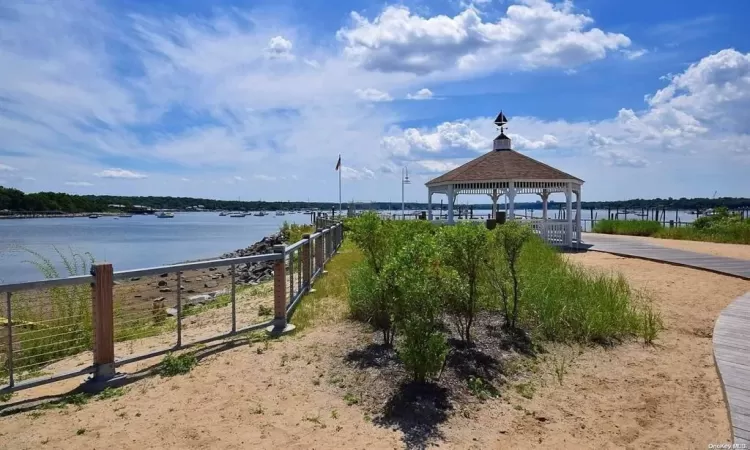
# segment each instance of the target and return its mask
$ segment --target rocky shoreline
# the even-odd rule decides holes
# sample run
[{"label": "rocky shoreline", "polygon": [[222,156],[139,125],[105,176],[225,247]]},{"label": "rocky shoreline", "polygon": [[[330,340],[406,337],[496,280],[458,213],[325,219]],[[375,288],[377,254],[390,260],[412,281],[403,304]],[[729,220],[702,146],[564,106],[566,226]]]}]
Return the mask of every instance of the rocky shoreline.
[{"label": "rocky shoreline", "polygon": [[[176,304],[177,276],[176,272],[166,272],[159,275],[147,277],[135,277],[123,282],[116,282],[128,291],[124,298],[129,297],[137,303],[148,302],[155,316],[176,315]],[[184,294],[182,298],[183,307],[192,307],[210,303],[220,296],[231,291],[232,266],[218,266],[199,270],[187,270],[182,272],[180,290]],[[235,286],[255,286],[273,279],[273,261],[237,264],[236,269]],[[205,259],[191,262],[254,256],[273,253],[273,246],[285,243],[283,233],[276,233],[265,237],[248,247],[225,253],[217,258]]]},{"label": "rocky shoreline", "polygon": [[[245,284],[256,284],[262,282],[271,280],[273,277],[273,261],[266,261],[262,262],[241,264],[237,266],[236,281]],[[273,252],[273,247],[285,243],[284,237],[282,233],[277,233],[266,237],[248,247],[221,255],[219,259],[224,259],[245,257],[268,254]],[[227,268],[227,272],[231,274],[231,268]]]}]

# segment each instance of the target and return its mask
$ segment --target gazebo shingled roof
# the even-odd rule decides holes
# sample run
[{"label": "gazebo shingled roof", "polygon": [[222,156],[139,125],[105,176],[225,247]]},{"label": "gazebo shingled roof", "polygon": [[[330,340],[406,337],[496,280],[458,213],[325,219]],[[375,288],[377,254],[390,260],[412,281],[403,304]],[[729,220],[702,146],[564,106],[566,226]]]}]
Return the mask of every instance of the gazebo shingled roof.
[{"label": "gazebo shingled roof", "polygon": [[508,148],[503,150],[493,150],[427,182],[427,186],[434,186],[448,182],[481,182],[505,180],[574,180],[583,181],[576,177]]},{"label": "gazebo shingled roof", "polygon": [[[494,123],[500,128],[500,133],[493,141],[492,150],[426,183],[428,194],[428,219],[433,220],[432,194],[445,194],[448,198],[447,224],[453,224],[456,197],[460,194],[476,195],[487,194],[492,200],[492,215],[496,216],[499,197],[504,195],[507,200],[507,220],[516,220],[515,209],[515,197],[519,194],[534,194],[542,197],[542,219],[530,219],[524,215],[523,219],[547,242],[553,245],[569,246],[581,244],[581,189],[584,181],[574,176],[513,150],[511,139],[503,132],[508,120],[501,110]],[[567,200],[565,211],[560,211],[558,218],[553,220],[548,218],[548,196],[563,192]],[[576,195],[575,222],[572,199]]]}]

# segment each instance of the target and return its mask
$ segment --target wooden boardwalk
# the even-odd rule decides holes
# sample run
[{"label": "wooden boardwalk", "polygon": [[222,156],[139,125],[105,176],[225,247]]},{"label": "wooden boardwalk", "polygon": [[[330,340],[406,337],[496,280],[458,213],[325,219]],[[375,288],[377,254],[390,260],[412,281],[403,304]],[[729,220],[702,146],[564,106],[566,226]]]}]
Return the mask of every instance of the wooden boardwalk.
[{"label": "wooden boardwalk", "polygon": [[623,256],[634,257],[699,269],[740,278],[750,280],[750,261],[710,255],[706,254],[664,247],[624,236],[613,236],[598,234],[583,233],[582,238],[585,244],[584,248],[593,251],[599,251]]},{"label": "wooden boardwalk", "polygon": [[724,391],[725,401],[728,407],[734,443],[739,444],[747,444],[750,449],[750,292],[737,299],[722,311],[714,327],[713,337],[714,357]]},{"label": "wooden boardwalk", "polygon": [[[750,450],[750,291],[735,300],[721,312],[715,324],[713,335],[714,357],[718,374],[721,381],[730,421],[734,444],[746,444]],[[663,247],[636,239],[619,236],[611,236],[587,233],[582,236],[587,249],[624,256],[640,258],[700,269],[750,280],[750,261],[709,255]]]}]

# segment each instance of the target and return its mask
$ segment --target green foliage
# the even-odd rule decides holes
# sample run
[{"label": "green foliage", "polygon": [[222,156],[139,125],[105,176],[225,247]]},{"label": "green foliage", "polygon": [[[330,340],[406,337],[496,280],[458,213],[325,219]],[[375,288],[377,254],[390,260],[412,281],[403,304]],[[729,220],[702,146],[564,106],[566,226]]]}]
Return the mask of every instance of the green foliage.
[{"label": "green foliage", "polygon": [[166,355],[160,364],[158,370],[159,374],[164,377],[169,377],[189,373],[198,363],[196,356],[191,353],[185,353],[175,356],[171,353]]},{"label": "green foliage", "polygon": [[[51,362],[93,348],[93,330],[91,296],[91,287],[87,284],[51,288],[41,291],[18,291],[11,297],[13,320],[17,325],[14,340],[18,347],[14,355],[15,365],[17,372],[33,371]],[[68,255],[54,247],[68,276],[87,275],[95,259],[88,253],[81,254],[70,250]],[[60,274],[51,260],[36,252],[29,249],[22,249],[36,258],[30,262],[47,278],[61,278]],[[0,360],[4,360],[6,348],[1,348],[0,353]],[[0,376],[4,375],[4,368],[0,368]]]},{"label": "green foliage", "polygon": [[350,238],[360,249],[364,255],[366,263],[370,266],[376,275],[379,275],[389,257],[394,246],[393,238],[395,233],[393,223],[381,220],[379,216],[373,212],[367,212],[351,222],[351,229]]},{"label": "green foliage", "polygon": [[684,227],[668,228],[663,229],[656,233],[653,237],[725,243],[750,244],[750,219],[742,220],[740,215],[735,213],[731,213],[725,208],[717,208],[713,215],[700,217],[693,224]]},{"label": "green foliage", "polygon": [[523,285],[519,320],[522,325],[532,330],[537,336],[550,341],[569,342],[596,342],[607,343],[637,334],[640,328],[640,320],[643,312],[636,301],[638,295],[631,290],[624,277],[590,271],[561,257],[556,251],[543,243],[540,239],[534,238],[527,243],[523,250],[520,261],[520,278]]},{"label": "green foliage", "polygon": [[273,308],[267,305],[259,305],[258,308],[258,315],[261,316],[270,316],[274,314]]},{"label": "green foliage", "polygon": [[441,265],[436,239],[432,234],[421,234],[414,237],[401,248],[388,263],[384,270],[388,278],[393,281],[394,291],[396,298],[396,310],[395,319],[402,336],[397,346],[400,359],[415,381],[422,382],[437,375],[441,369],[448,350],[446,339],[441,330],[445,288],[456,282],[455,278]]},{"label": "green foliage", "polygon": [[13,392],[3,392],[5,393],[0,393],[0,403],[4,403],[10,401],[14,394]]},{"label": "green foliage", "polygon": [[384,221],[375,213],[368,212],[349,222],[351,239],[361,249],[364,256],[364,262],[355,268],[349,280],[349,296],[351,312],[354,318],[370,323],[374,328],[382,331],[385,345],[392,345],[395,337],[394,316],[397,301],[395,289],[396,283],[393,272],[384,273],[384,267],[395,258],[396,253],[407,243],[420,236],[434,234],[434,229],[429,223],[418,221],[406,221],[402,222]]},{"label": "green foliage", "polygon": [[395,298],[386,281],[386,277],[378,275],[370,264],[364,261],[354,267],[349,278],[349,305],[351,317],[357,320],[368,323],[375,329],[383,333],[383,340],[386,345],[392,345],[395,333],[393,318],[395,311]]},{"label": "green foliage", "polygon": [[364,260],[349,273],[349,305],[352,316],[382,330],[400,330],[396,345],[400,359],[416,381],[425,381],[441,372],[447,349],[442,320],[452,320],[464,340],[470,340],[472,318],[484,308],[497,309],[504,314],[507,327],[529,331],[532,338],[563,342],[591,342],[610,343],[636,335],[652,342],[660,330],[660,319],[640,300],[640,294],[632,291],[623,277],[588,271],[564,258],[534,235],[531,229],[519,223],[507,223],[491,231],[471,225],[437,228],[424,221],[383,221],[371,213],[351,221],[351,237],[362,249]]},{"label": "green foliage", "polygon": [[359,403],[359,399],[355,394],[348,392],[344,395],[344,400],[348,406],[351,406]]},{"label": "green foliage", "polygon": [[281,225],[281,232],[285,242],[289,244],[293,244],[301,240],[304,234],[310,234],[314,232],[314,229],[312,225],[302,225],[294,223],[291,224],[286,221]]},{"label": "green foliage", "polygon": [[484,228],[470,224],[458,224],[454,226],[441,228],[438,236],[444,264],[455,271],[455,284],[450,287],[446,300],[446,310],[451,316],[461,338],[467,343],[471,343],[471,329],[476,315],[481,308],[480,277],[487,256],[488,246],[488,233]]},{"label": "green foliage", "polygon": [[348,240],[345,240],[335,256],[326,264],[327,274],[315,280],[314,287],[315,291],[305,296],[304,301],[300,302],[293,314],[293,321],[299,332],[308,326],[332,323],[345,318],[348,314],[346,301],[348,293],[348,282],[352,268],[363,260],[362,252]]},{"label": "green foliage", "polygon": [[124,395],[127,390],[123,387],[117,388],[107,387],[97,396],[99,400],[106,400],[119,397]]},{"label": "green foliage", "polygon": [[640,236],[651,236],[663,229],[662,225],[657,221],[637,220],[613,220],[607,219],[596,222],[592,232],[598,233]]},{"label": "green foliage", "polygon": [[593,231],[598,233],[654,237],[672,239],[727,243],[750,244],[750,220],[743,220],[739,214],[730,212],[725,208],[717,208],[713,215],[700,217],[690,224],[671,228],[665,228],[659,222],[638,220],[602,220],[596,222]]},{"label": "green foliage", "polygon": [[659,313],[649,307],[644,310],[642,314],[642,327],[640,331],[641,336],[647,345],[652,344],[660,332],[664,329],[663,322]]},{"label": "green foliage", "polygon": [[475,396],[481,400],[487,400],[491,398],[495,398],[499,397],[499,391],[490,383],[484,380],[480,377],[470,376],[467,382],[470,392]]},{"label": "green foliage", "polygon": [[493,230],[489,243],[485,267],[487,281],[492,290],[501,299],[501,309],[505,317],[506,326],[516,329],[522,290],[525,284],[521,287],[519,273],[519,262],[524,245],[533,237],[532,229],[516,222],[509,222]]}]

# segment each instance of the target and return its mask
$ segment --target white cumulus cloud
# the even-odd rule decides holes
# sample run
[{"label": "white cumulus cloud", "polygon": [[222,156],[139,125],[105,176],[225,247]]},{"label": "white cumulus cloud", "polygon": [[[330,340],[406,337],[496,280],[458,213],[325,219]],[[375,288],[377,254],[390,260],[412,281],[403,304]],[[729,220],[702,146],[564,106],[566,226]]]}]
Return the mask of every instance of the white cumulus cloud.
[{"label": "white cumulus cloud", "polygon": [[103,170],[94,174],[96,176],[101,178],[124,179],[140,179],[147,178],[147,175],[132,171],[118,168],[109,169]]},{"label": "white cumulus cloud", "polygon": [[275,36],[269,40],[268,44],[265,50],[266,57],[270,59],[286,60],[290,60],[295,57],[292,53],[293,45],[291,41],[281,36]]},{"label": "white cumulus cloud", "polygon": [[426,88],[423,88],[413,94],[407,94],[407,99],[414,100],[428,100],[432,98],[433,96],[433,92]]},{"label": "white cumulus cloud", "polygon": [[355,93],[359,99],[366,101],[375,102],[385,102],[393,100],[392,96],[386,92],[381,91],[377,89],[371,88],[367,88],[365,89],[356,89]]},{"label": "white cumulus cloud", "polygon": [[591,17],[575,11],[572,1],[553,3],[543,0],[524,0],[508,7],[505,15],[495,22],[485,22],[477,9],[470,7],[453,17],[442,15],[424,17],[412,12],[408,7],[400,5],[386,6],[378,16],[371,20],[355,12],[351,14],[352,24],[337,31],[337,38],[346,45],[344,54],[367,69],[385,72],[406,72],[422,74],[453,69],[484,69],[501,67],[509,70],[542,67],[573,67],[606,57],[608,52],[629,47],[631,42],[627,36],[590,27],[593,22]]}]

